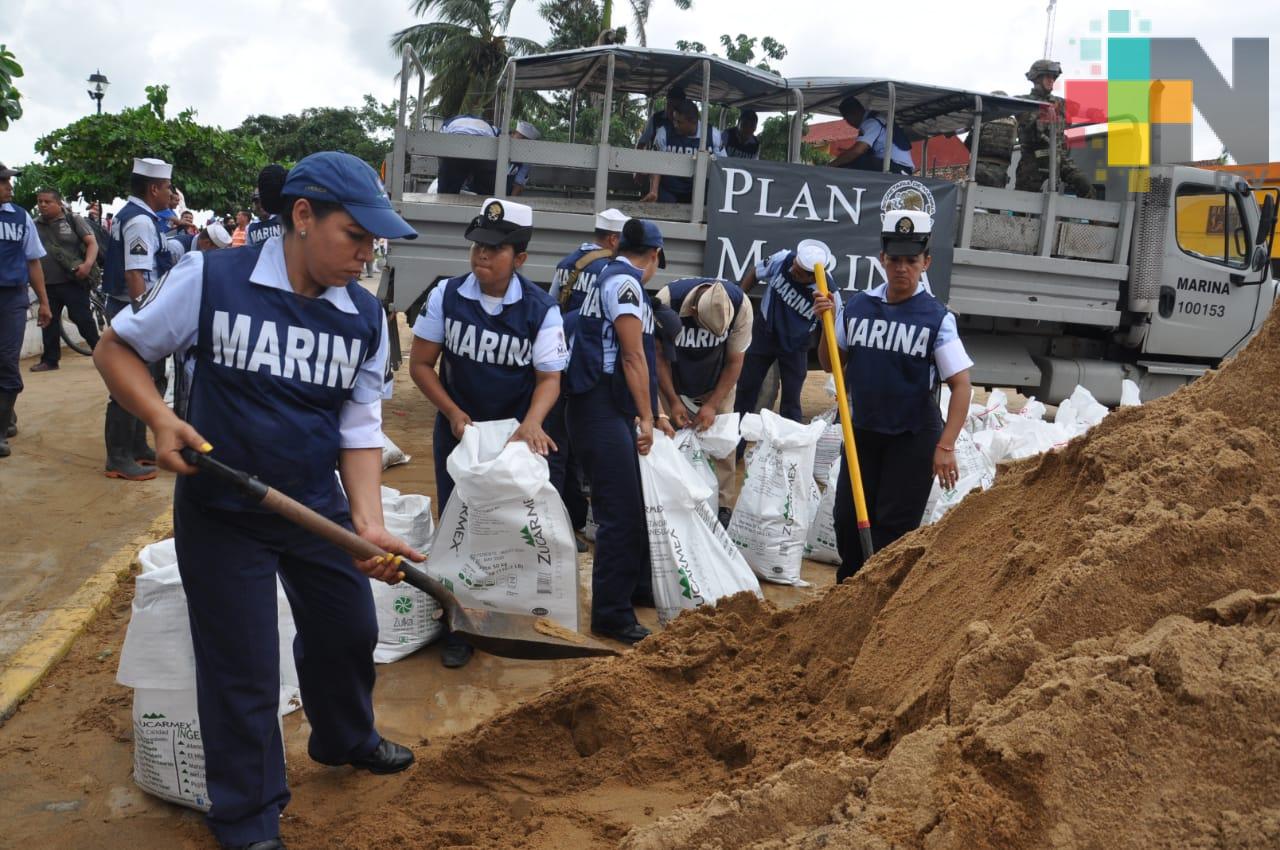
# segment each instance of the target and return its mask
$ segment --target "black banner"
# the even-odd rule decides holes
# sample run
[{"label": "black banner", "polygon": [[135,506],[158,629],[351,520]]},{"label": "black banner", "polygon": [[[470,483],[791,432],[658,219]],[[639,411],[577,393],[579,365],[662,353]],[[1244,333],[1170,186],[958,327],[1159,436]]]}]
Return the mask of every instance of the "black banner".
[{"label": "black banner", "polygon": [[708,227],[703,274],[740,281],[748,268],[778,251],[793,248],[802,239],[811,238],[825,241],[837,259],[827,278],[834,288],[863,290],[877,285],[886,279],[879,261],[881,212],[901,208],[925,210],[935,217],[930,249],[933,262],[925,278],[935,297],[947,302],[956,220],[956,185],[948,181],[865,171],[762,161],[723,159],[713,162],[707,205]]}]

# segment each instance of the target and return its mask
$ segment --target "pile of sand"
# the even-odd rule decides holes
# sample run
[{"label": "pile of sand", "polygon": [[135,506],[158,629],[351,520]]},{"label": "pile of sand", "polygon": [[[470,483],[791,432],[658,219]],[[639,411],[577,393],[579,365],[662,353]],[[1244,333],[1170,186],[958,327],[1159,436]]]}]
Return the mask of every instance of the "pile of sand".
[{"label": "pile of sand", "polygon": [[[629,833],[624,846],[638,848],[714,847],[1276,847],[1280,837],[1280,636],[1275,597],[1231,593],[1280,589],[1280,318],[1274,316],[1241,357],[1172,397],[1118,412],[1061,452],[1015,464],[988,491],[967,498],[940,523],[910,535],[877,556],[859,576],[812,602],[781,613],[751,597],[734,598],[714,611],[687,614],[625,658],[593,663],[539,697],[483,725],[408,775],[393,824],[381,813],[297,826],[299,833],[354,847],[555,846],[553,824],[578,823],[584,846],[617,844],[625,830],[587,803],[600,785],[677,789],[672,799],[696,804]],[[510,800],[533,796],[532,813],[512,814]]]}]

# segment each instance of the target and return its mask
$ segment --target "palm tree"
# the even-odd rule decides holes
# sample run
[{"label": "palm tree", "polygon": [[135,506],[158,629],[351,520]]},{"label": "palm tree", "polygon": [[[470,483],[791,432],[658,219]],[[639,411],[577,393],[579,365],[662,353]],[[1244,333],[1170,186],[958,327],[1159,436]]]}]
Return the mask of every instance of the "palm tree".
[{"label": "palm tree", "polygon": [[505,29],[515,0],[413,0],[412,11],[420,17],[435,12],[437,21],[410,26],[394,34],[390,45],[398,52],[407,44],[414,47],[431,78],[426,91],[426,98],[442,116],[492,113],[495,85],[509,58],[541,52],[541,46],[534,41],[506,34]]},{"label": "palm tree", "polygon": [[[629,0],[632,10],[639,46],[647,46],[647,38],[646,25],[649,17],[652,0]],[[612,0],[604,0],[604,28],[609,29],[611,25]],[[692,0],[672,0],[680,10],[689,10],[692,5]]]}]

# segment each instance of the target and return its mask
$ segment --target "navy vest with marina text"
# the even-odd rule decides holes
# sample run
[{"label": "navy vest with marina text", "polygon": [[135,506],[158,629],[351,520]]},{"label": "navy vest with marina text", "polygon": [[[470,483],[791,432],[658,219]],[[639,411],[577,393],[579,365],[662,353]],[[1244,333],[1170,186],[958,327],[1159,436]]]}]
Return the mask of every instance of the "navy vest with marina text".
[{"label": "navy vest with marina text", "polygon": [[603,257],[590,263],[583,268],[574,282],[570,293],[562,298],[562,289],[568,281],[574,270],[575,265],[587,254],[602,250],[600,246],[593,244],[586,244],[580,246],[558,263],[552,281],[551,292],[553,297],[560,301],[562,311],[566,313],[579,309],[590,286],[613,258]]},{"label": "navy vest with marina text", "polygon": [[[189,422],[214,446],[219,459],[233,467],[250,472],[280,491],[329,517],[348,510],[334,473],[341,452],[340,415],[343,404],[350,399],[361,365],[376,353],[384,317],[376,297],[355,283],[346,288],[358,312],[345,313],[329,301],[249,282],[261,249],[245,247],[204,253],[204,272],[194,367],[187,410]],[[177,493],[211,508],[259,512],[260,507],[210,475],[179,476]]]},{"label": "navy vest with marina text", "polygon": [[[666,126],[666,152],[685,154],[691,156],[696,155],[703,145],[703,140],[698,134],[696,129],[694,135],[684,136],[678,135],[673,124],[669,123]],[[691,194],[693,189],[693,178],[664,175],[660,178],[660,184],[663,189],[677,196],[683,196]],[[710,141],[712,130],[708,127],[707,131],[708,141]],[[704,126],[699,121],[698,128]]]},{"label": "navy vest with marina text", "polygon": [[[726,357],[728,340],[742,305],[744,294],[738,285],[725,281],[723,285],[733,305],[733,315],[724,333],[717,337],[701,326],[695,316],[682,316],[680,332],[675,342],[677,356],[672,366],[674,384],[680,394],[696,399],[714,389],[724,365]],[[675,281],[667,286],[672,309],[678,314],[685,299],[700,285],[715,280],[714,278],[690,278]]]},{"label": "navy vest with marina text", "polygon": [[767,353],[779,352],[788,353],[808,349],[816,322],[813,305],[815,289],[813,284],[797,282],[790,274],[795,260],[795,252],[788,252],[779,271],[766,282],[771,291],[767,316],[762,306],[757,324],[764,333],[753,333],[752,352]]},{"label": "navy vest with marina text", "polygon": [[[639,280],[639,273],[635,267],[622,260],[612,260],[591,284],[581,307],[577,312],[570,359],[564,378],[565,391],[569,396],[589,393],[604,379],[610,382],[613,399],[620,412],[632,417],[638,414],[621,366],[622,353],[619,345],[612,374],[604,371],[604,342],[607,335],[612,338],[614,333],[612,323],[604,317],[601,301],[602,284],[618,274]],[[653,416],[657,414],[657,381],[653,310],[647,301],[642,301],[642,343],[648,367],[651,409]]]},{"label": "navy vest with marina text", "polygon": [[245,244],[252,247],[261,244],[271,237],[284,235],[282,223],[278,215],[271,215],[267,220],[256,220],[249,225],[246,231],[246,240]]},{"label": "navy vest with marina text", "polygon": [[124,265],[126,248],[124,241],[126,225],[136,216],[146,216],[152,219],[158,236],[158,247],[153,257],[154,263],[151,282],[154,283],[172,267],[173,259],[166,246],[167,234],[164,224],[151,212],[132,202],[125,204],[113,221],[110,241],[108,247],[103,276],[103,289],[107,294],[123,298],[129,297],[124,275],[125,271]]},{"label": "navy vest with marina text", "polygon": [[26,287],[28,282],[28,262],[25,251],[25,244],[27,237],[27,229],[33,225],[27,212],[11,203],[9,210],[0,209],[0,287]]},{"label": "navy vest with marina text", "polygon": [[843,318],[847,351],[845,378],[850,398],[853,423],[857,427],[888,434],[940,431],[942,426],[940,410],[934,396],[936,380],[932,354],[947,309],[928,292],[921,291],[905,301],[893,305],[860,291],[845,303]]},{"label": "navy vest with marina text", "polygon": [[520,301],[503,305],[497,316],[488,315],[479,301],[462,296],[458,291],[469,275],[458,276],[445,281],[442,309],[445,329],[441,381],[454,402],[476,422],[513,418],[522,420],[529,408],[536,382],[533,360],[534,343],[548,312],[556,306],[549,295],[522,275],[516,274],[522,292]]}]

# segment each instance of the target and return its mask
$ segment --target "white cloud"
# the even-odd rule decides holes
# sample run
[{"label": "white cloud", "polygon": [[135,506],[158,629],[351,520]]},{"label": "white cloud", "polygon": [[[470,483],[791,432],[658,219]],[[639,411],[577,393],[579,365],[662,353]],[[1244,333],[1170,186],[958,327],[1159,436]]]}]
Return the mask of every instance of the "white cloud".
[{"label": "white cloud", "polygon": [[[391,33],[414,22],[407,0],[228,0],[214,5],[70,0],[4,0],[5,40],[28,72],[20,82],[26,116],[0,136],[0,161],[12,164],[33,160],[35,139],[92,111],[85,78],[98,68],[113,81],[103,107],[111,111],[145,102],[145,85],[169,82],[171,110],[194,106],[202,122],[233,128],[249,114],[282,114],[310,107],[357,105],[365,92],[387,102],[399,93],[394,77],[400,65],[386,45]],[[648,28],[650,45],[670,47],[680,37],[715,46],[722,32],[775,37],[790,49],[780,68],[788,75],[878,76],[1016,93],[1024,89],[1023,71],[1043,50],[1046,0],[1011,0],[998,4],[959,6],[949,0],[918,0],[906,6],[834,4],[826,0],[695,0],[694,9],[683,13],[669,0],[654,0]],[[1230,80],[1232,36],[1269,36],[1280,33],[1280,6],[1254,6],[1247,15],[1207,16],[1204,0],[1168,0],[1151,13],[1154,35],[1196,37]],[[1103,17],[1115,3],[1060,3],[1054,53],[1072,70],[1070,38],[1087,36],[1089,20]],[[519,0],[510,31],[542,41],[550,34],[536,11],[537,0]],[[1280,86],[1272,84],[1270,124],[1271,159],[1280,159]],[[1196,155],[1217,154],[1217,141],[1203,122],[1196,125]],[[629,23],[630,4],[615,2],[615,24]]]}]

